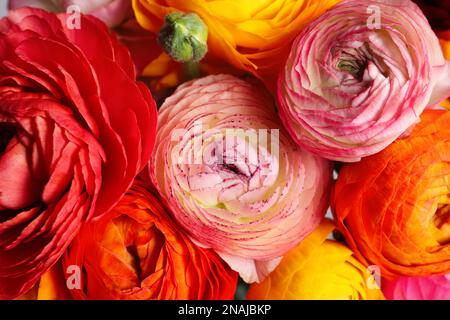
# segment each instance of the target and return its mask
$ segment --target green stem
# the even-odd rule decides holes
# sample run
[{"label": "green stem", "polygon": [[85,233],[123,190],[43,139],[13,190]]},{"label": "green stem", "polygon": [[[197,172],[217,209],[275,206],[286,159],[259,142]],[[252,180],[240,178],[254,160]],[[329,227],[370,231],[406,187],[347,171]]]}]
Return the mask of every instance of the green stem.
[{"label": "green stem", "polygon": [[183,77],[185,81],[188,81],[197,78],[201,77],[201,72],[199,62],[189,61],[184,63],[183,64]]}]

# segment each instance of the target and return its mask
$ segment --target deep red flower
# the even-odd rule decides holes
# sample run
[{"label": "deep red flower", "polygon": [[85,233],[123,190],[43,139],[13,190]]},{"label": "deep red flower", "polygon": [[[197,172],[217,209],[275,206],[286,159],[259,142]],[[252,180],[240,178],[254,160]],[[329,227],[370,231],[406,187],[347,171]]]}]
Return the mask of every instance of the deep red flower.
[{"label": "deep red flower", "polygon": [[115,205],[129,188],[135,176],[148,161],[154,141],[156,123],[156,107],[147,87],[135,81],[135,70],[128,50],[120,44],[103,23],[91,16],[80,16],[80,25],[68,23],[72,17],[64,14],[56,15],[37,9],[24,8],[10,12],[8,17],[0,20],[0,251],[0,299],[13,298],[29,290],[39,277],[56,262],[85,221],[96,219]]}]

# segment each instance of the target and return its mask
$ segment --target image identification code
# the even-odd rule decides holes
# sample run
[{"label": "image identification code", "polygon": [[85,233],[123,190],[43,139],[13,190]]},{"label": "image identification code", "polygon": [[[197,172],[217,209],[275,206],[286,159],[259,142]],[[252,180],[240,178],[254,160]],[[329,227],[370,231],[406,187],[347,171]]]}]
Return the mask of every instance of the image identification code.
[{"label": "image identification code", "polygon": [[268,315],[271,309],[271,305],[265,304],[224,304],[219,308],[211,306],[190,306],[188,304],[179,307],[178,312],[179,315],[196,315],[203,316],[208,319],[210,316],[215,314],[228,315],[239,315],[243,316],[256,315]]}]

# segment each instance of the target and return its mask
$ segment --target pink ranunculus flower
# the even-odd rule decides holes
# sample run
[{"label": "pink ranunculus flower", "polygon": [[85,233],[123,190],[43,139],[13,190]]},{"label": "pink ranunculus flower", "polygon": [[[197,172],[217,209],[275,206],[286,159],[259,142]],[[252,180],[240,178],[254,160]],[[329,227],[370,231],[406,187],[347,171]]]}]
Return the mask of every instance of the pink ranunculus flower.
[{"label": "pink ranunculus flower", "polygon": [[327,160],[315,156],[299,148],[284,130],[275,112],[272,98],[256,84],[252,84],[229,75],[217,75],[203,78],[183,84],[164,103],[160,110],[157,141],[150,166],[150,173],[152,180],[169,205],[175,218],[187,231],[195,242],[202,246],[213,248],[247,282],[259,282],[274,269],[286,252],[294,247],[319,224],[326,211],[331,179],[331,166]]},{"label": "pink ranunculus flower", "polygon": [[82,13],[91,14],[103,21],[110,27],[115,27],[122,23],[127,18],[132,17],[131,0],[88,0],[90,1],[82,0],[9,0],[9,9],[16,9],[22,7],[28,6],[40,8],[55,12],[61,12],[66,11],[69,7],[74,5],[79,7]]},{"label": "pink ranunculus flower", "polygon": [[400,277],[393,281],[384,282],[383,287],[383,291],[387,299],[392,300],[450,300],[450,274],[446,275],[425,277]]},{"label": "pink ranunculus flower", "polygon": [[90,14],[100,19],[116,32],[121,43],[128,47],[132,56],[134,63],[139,75],[147,64],[156,57],[154,52],[156,44],[155,36],[150,33],[139,26],[134,16],[131,4],[131,0],[40,0],[9,0],[9,9],[16,9],[27,6],[39,8],[54,12],[65,12],[73,6],[78,6],[81,12],[85,14]]},{"label": "pink ranunculus flower", "polygon": [[418,121],[420,115],[427,106],[434,106],[450,94],[450,63],[445,60],[437,38],[419,8],[409,0],[376,0],[372,1],[350,0],[344,1],[323,14],[302,31],[294,42],[289,56],[278,82],[278,99],[281,117],[288,130],[299,145],[312,152],[325,158],[347,162],[353,162],[382,150]]}]

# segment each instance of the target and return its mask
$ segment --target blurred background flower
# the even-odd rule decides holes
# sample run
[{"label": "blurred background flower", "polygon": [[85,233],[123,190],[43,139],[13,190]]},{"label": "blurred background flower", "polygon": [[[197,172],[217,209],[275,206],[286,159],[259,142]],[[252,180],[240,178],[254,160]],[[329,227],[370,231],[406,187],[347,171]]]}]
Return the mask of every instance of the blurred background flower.
[{"label": "blurred background flower", "polygon": [[422,10],[428,19],[433,29],[437,31],[448,30],[450,29],[450,0],[413,0]]},{"label": "blurred background flower", "polygon": [[55,13],[64,12],[72,6],[79,8],[81,12],[90,14],[105,22],[109,27],[113,28],[119,25],[132,16],[131,0],[88,0],[90,1],[82,0],[9,0],[9,4],[8,6],[10,10],[28,6],[44,9]]}]

